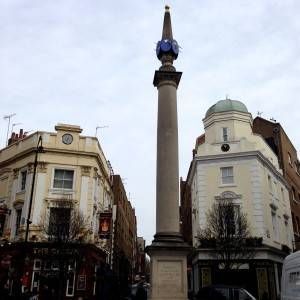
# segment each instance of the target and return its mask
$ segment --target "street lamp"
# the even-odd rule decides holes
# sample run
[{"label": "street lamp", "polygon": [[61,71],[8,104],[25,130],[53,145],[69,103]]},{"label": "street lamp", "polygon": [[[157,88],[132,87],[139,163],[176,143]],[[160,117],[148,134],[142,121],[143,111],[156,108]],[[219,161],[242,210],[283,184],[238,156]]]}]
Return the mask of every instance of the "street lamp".
[{"label": "street lamp", "polygon": [[29,241],[28,240],[29,229],[29,225],[33,222],[30,221],[30,217],[31,213],[33,196],[34,190],[35,181],[37,165],[38,163],[38,153],[43,153],[44,151],[44,149],[42,145],[42,136],[39,136],[38,142],[35,151],[35,156],[34,165],[32,182],[30,198],[29,202],[28,215],[27,213],[26,225],[25,242]]}]

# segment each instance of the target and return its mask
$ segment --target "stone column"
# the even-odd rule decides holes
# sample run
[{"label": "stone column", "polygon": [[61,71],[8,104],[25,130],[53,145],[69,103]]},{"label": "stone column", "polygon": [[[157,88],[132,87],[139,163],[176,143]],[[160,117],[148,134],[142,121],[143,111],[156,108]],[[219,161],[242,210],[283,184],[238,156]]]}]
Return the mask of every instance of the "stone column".
[{"label": "stone column", "polygon": [[173,60],[177,59],[178,51],[178,46],[172,35],[171,20],[168,6],[166,7],[162,38],[157,45],[157,55],[163,65],[155,73],[153,85],[158,88],[158,112],[157,135],[157,168],[156,191],[156,233],[151,246],[147,247],[147,252],[151,258],[151,300],[186,300],[188,291],[187,288],[187,266],[186,257],[189,247],[184,243],[180,233],[179,218],[179,189],[178,154],[177,96],[177,90],[182,72],[177,72],[173,65]]}]

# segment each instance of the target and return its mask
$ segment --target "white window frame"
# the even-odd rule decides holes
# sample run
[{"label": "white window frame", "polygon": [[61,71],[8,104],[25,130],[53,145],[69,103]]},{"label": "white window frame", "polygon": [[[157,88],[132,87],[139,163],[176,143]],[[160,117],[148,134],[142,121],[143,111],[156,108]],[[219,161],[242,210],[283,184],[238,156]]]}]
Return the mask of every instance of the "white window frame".
[{"label": "white window frame", "polygon": [[228,127],[222,127],[222,141],[227,142],[228,142],[229,138],[229,132]]},{"label": "white window frame", "polygon": [[[220,169],[221,185],[233,185],[234,183],[234,173],[233,166],[229,166],[225,167],[221,167]],[[226,170],[232,170],[232,175],[223,176],[223,171],[225,171]],[[232,178],[232,181],[230,182],[224,182],[224,179],[229,179],[227,178]]]},{"label": "white window frame", "polygon": [[[69,192],[74,191],[74,188],[76,180],[76,168],[73,168],[69,166],[54,166],[52,172],[51,185],[51,189],[54,191],[67,191]],[[60,188],[54,187],[54,182],[55,172],[56,170],[60,170],[73,171],[73,180],[72,187],[71,189],[67,188]]]},{"label": "white window frame", "polygon": [[68,266],[68,272],[73,272],[73,283],[71,287],[72,293],[68,293],[69,291],[69,278],[67,279],[66,290],[66,297],[74,297],[75,287],[75,275],[76,263],[75,261],[73,266],[69,265]]},{"label": "white window frame", "polygon": [[279,232],[278,219],[277,215],[275,211],[272,211],[271,214],[272,219],[272,223],[273,233],[274,241],[279,242]]},{"label": "white window frame", "polygon": [[[26,187],[28,179],[28,171],[27,169],[24,169],[20,170],[19,188],[19,191],[22,192],[26,190]],[[23,184],[22,179],[23,179],[22,176],[23,173],[27,173],[26,174],[25,180],[24,187],[23,189],[22,182]]]},{"label": "white window frame", "polygon": [[[40,275],[42,263],[43,262],[39,259],[34,259],[33,265],[33,269],[31,283],[31,291],[33,291],[34,287],[35,289],[34,283],[37,282],[37,286],[36,287],[38,292],[39,290],[40,281],[39,280],[35,281],[34,278],[35,278],[35,274]],[[36,266],[36,262],[39,262],[40,264],[40,266],[38,267]]]},{"label": "white window frame", "polygon": [[[14,236],[17,237],[19,233],[20,232],[18,232],[21,226],[22,214],[23,207],[22,206],[20,207],[15,207],[15,211],[14,226]],[[18,220],[18,214],[19,210],[21,212],[19,222],[17,222]]]},{"label": "white window frame", "polygon": [[270,175],[268,175],[268,181],[269,191],[272,195],[273,193],[273,183],[272,179]]}]

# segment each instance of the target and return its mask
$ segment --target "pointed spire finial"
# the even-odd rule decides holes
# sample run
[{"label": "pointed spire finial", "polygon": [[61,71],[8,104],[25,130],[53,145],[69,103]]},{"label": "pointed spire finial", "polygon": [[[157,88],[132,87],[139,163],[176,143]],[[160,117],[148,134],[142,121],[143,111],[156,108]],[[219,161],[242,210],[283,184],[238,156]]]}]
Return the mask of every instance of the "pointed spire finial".
[{"label": "pointed spire finial", "polygon": [[172,40],[173,39],[172,30],[171,19],[170,12],[170,8],[167,4],[165,7],[165,12],[163,26],[162,37],[162,41],[163,39],[167,39]]}]

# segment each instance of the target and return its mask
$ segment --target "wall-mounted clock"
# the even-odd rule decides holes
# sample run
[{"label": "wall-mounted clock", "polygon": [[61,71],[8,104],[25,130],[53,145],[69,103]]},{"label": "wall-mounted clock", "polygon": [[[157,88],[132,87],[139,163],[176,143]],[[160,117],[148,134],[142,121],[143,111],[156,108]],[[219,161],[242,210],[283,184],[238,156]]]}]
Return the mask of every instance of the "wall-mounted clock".
[{"label": "wall-mounted clock", "polygon": [[71,144],[73,141],[73,136],[70,134],[64,134],[62,137],[62,142],[67,145]]},{"label": "wall-mounted clock", "polygon": [[229,151],[230,147],[229,144],[222,144],[221,149],[224,153],[225,152]]}]

